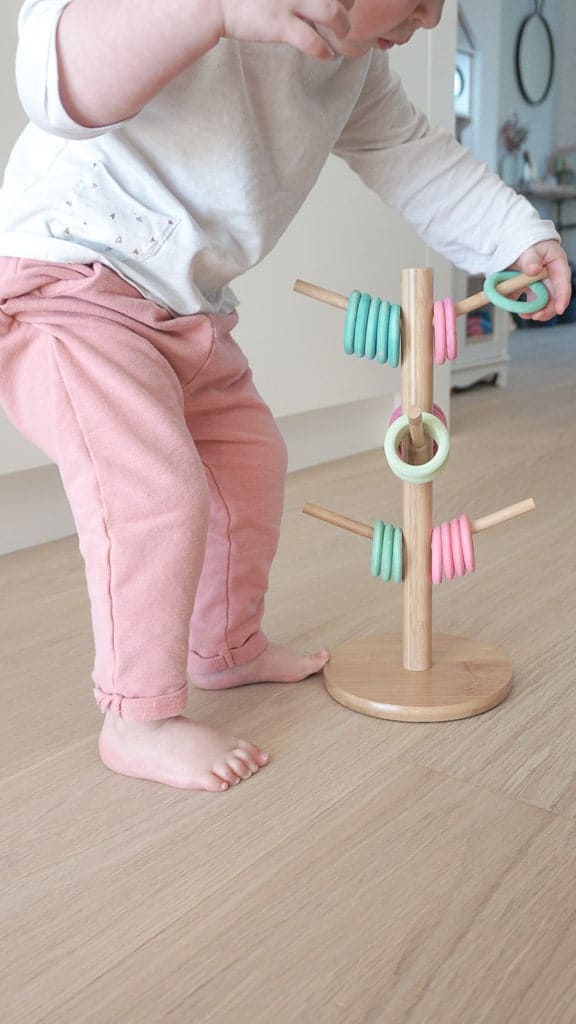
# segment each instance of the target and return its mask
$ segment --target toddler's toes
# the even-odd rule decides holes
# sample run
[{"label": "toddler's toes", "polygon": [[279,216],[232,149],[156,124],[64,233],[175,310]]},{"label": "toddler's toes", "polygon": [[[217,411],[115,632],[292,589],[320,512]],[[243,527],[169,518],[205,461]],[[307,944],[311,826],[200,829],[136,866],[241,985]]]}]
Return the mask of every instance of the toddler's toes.
[{"label": "toddler's toes", "polygon": [[241,740],[238,745],[237,754],[247,761],[247,763],[254,766],[252,771],[257,771],[257,768],[262,767],[268,763],[270,758],[268,754],[249,742]]},{"label": "toddler's toes", "polygon": [[241,757],[232,755],[228,760],[228,764],[239,777],[245,780],[251,777],[254,773],[252,769],[248,765]]},{"label": "toddler's toes", "polygon": [[238,775],[229,764],[225,763],[215,766],[213,774],[221,780],[228,783],[230,786],[239,783],[240,779]]},{"label": "toddler's toes", "polygon": [[230,784],[212,772],[202,777],[201,782],[201,786],[199,787],[207,791],[214,792],[222,791],[230,788]]},{"label": "toddler's toes", "polygon": [[311,667],[310,670],[310,674],[316,673],[321,671],[330,658],[330,653],[327,649],[323,649],[313,654],[308,656]]}]

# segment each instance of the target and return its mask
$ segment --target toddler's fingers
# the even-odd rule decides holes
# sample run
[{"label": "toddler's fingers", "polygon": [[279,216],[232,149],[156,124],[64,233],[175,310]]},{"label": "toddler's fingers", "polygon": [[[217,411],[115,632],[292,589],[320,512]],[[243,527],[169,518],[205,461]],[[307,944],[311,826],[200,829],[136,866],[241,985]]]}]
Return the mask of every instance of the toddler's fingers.
[{"label": "toddler's fingers", "polygon": [[338,38],[344,38],[350,30],[350,20],[348,12],[354,4],[347,0],[299,0],[293,12],[309,23],[322,35],[321,29],[327,29],[334,33]]},{"label": "toddler's fingers", "polygon": [[335,56],[335,52],[329,44],[318,32],[313,25],[297,17],[291,20],[283,37],[284,41],[306,55],[323,60],[330,60]]}]

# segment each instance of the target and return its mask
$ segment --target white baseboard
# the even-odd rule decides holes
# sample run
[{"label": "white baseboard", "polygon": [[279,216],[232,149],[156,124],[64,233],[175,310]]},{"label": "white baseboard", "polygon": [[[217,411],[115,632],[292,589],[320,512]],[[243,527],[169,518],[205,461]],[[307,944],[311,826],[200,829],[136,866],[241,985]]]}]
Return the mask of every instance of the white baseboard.
[{"label": "white baseboard", "polygon": [[[391,411],[400,397],[389,394],[381,397],[280,418],[278,424],[287,444],[289,453],[289,470],[294,471],[382,446]],[[75,534],[76,530],[69,504],[62,486],[57,466],[49,465],[0,476],[0,555],[51,541]]]},{"label": "white baseboard", "polygon": [[69,504],[63,488],[57,467],[53,464],[0,476],[0,555],[44,543],[74,534],[76,530]]},{"label": "white baseboard", "polygon": [[400,403],[400,396],[392,394],[279,418],[277,422],[288,447],[290,472],[376,448],[382,445],[394,405]]}]

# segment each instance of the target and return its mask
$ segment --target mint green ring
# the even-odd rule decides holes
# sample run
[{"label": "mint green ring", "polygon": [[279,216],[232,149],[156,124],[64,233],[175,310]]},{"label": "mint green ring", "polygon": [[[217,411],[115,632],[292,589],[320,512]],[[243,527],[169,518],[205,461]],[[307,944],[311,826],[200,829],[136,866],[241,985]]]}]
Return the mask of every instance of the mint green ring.
[{"label": "mint green ring", "polygon": [[388,333],[390,314],[390,303],[386,300],[382,300],[378,318],[377,333],[377,344],[376,355],[377,361],[381,364],[386,364],[388,359]]},{"label": "mint green ring", "polygon": [[371,300],[366,329],[366,333],[364,353],[365,357],[370,360],[374,359],[377,349],[377,335],[378,321],[381,305],[381,301],[378,297]]},{"label": "mint green ring", "polygon": [[354,290],[350,295],[348,300],[344,333],[344,350],[346,354],[351,355],[354,353],[354,338],[357,312],[361,294],[358,290]]},{"label": "mint green ring", "polygon": [[383,535],[384,537],[385,523],[381,520],[374,521],[371,560],[371,576],[377,577],[380,575]]},{"label": "mint green ring", "polygon": [[390,524],[385,524],[382,545],[382,554],[380,576],[385,582],[389,582],[391,578],[392,562],[392,545],[394,533],[394,527]]},{"label": "mint green ring", "polygon": [[363,293],[360,298],[356,318],[354,337],[354,355],[361,358],[364,354],[366,332],[371,301],[371,297],[368,293]]},{"label": "mint green ring", "polygon": [[403,534],[400,527],[395,527],[394,531],[392,555],[392,581],[396,583],[401,583],[403,576]]},{"label": "mint green ring", "polygon": [[385,523],[381,520],[374,521],[371,560],[371,576],[380,577],[386,582],[392,581],[401,584],[403,576],[403,536],[402,529]]},{"label": "mint green ring", "polygon": [[401,312],[399,304],[392,304],[390,311],[390,318],[388,326],[388,364],[392,367],[396,367],[399,365],[401,356],[401,333],[400,314]]},{"label": "mint green ring", "polygon": [[437,443],[437,451],[429,461],[421,465],[412,465],[403,461],[396,452],[401,442],[409,433],[409,421],[408,416],[402,415],[389,426],[384,439],[384,452],[390,468],[395,475],[404,481],[416,484],[429,483],[445,464],[448,458],[450,445],[448,430],[439,418],[428,412],[423,412],[422,416],[424,432]]},{"label": "mint green ring", "polygon": [[522,301],[512,300],[499,293],[496,286],[503,281],[511,279],[519,275],[514,271],[501,271],[488,276],[485,280],[483,290],[491,303],[510,312],[519,314],[524,313],[529,314],[537,312],[546,306],[550,297],[545,285],[540,281],[535,282],[527,287],[535,292],[536,298],[530,301]]}]

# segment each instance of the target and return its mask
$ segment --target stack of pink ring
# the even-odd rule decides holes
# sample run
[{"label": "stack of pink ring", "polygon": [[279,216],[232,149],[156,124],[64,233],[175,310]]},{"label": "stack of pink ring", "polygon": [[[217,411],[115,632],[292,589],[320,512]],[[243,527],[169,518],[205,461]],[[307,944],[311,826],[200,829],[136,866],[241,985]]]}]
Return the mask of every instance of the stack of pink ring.
[{"label": "stack of pink ring", "polygon": [[475,558],[470,519],[465,514],[458,518],[442,524],[432,530],[432,583],[440,584],[443,578],[450,580],[456,576],[461,577],[465,575],[466,571],[473,572],[475,568]]},{"label": "stack of pink ring", "polygon": [[457,359],[457,343],[456,310],[454,302],[450,297],[434,302],[434,313],[433,317],[434,329],[434,352],[435,362],[441,366],[447,359],[452,360]]},{"label": "stack of pink ring", "polygon": [[[432,412],[447,428],[448,425],[446,416],[441,408],[434,402]],[[394,410],[390,417],[389,424],[390,425],[396,421],[402,414],[402,407],[398,406]],[[433,441],[433,454],[435,454],[437,450],[437,443]],[[401,455],[401,450],[398,446],[398,454]]]}]

